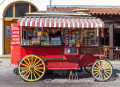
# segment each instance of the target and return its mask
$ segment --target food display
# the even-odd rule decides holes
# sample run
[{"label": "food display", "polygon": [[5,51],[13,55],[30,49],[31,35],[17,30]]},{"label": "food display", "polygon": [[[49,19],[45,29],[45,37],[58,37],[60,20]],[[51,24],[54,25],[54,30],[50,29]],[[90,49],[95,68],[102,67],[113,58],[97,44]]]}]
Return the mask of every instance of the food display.
[{"label": "food display", "polygon": [[[68,29],[64,28],[60,29],[56,28],[58,29],[46,28],[47,29],[41,28],[31,28],[33,29],[26,28],[24,29],[23,30],[23,42],[22,40],[23,45],[42,45],[40,46],[47,45],[61,45],[63,44],[68,47],[80,47],[81,39],[81,30],[83,29],[76,29],[68,28],[70,29],[66,28]],[[28,32],[28,29],[30,30]]]},{"label": "food display", "polygon": [[72,28],[68,29],[62,30],[62,34],[65,45],[69,47],[80,47],[81,39],[81,29],[70,29]]},{"label": "food display", "polygon": [[60,29],[48,29],[50,28],[46,29],[42,28],[37,28],[29,29],[29,31],[28,31],[27,27],[25,30],[24,28],[22,34],[23,36],[22,41],[22,45],[25,45],[23,46],[28,45],[37,45],[41,46],[46,45],[61,45],[62,44],[61,39],[62,41],[61,37],[61,33]]},{"label": "food display", "polygon": [[98,44],[96,32],[96,29],[91,29],[87,30],[89,29],[84,29],[83,38],[83,42],[80,44],[83,46],[97,46]]},{"label": "food display", "polygon": [[80,28],[82,29],[66,28],[60,28],[62,29],[56,28],[57,29],[51,28],[34,28],[28,29],[30,28],[24,28],[23,31],[22,45],[37,45],[41,46],[46,45],[63,45],[67,47],[73,47],[88,46],[97,46],[98,44],[98,42],[96,32],[97,32],[96,29],[84,29]]},{"label": "food display", "polygon": [[42,29],[41,34],[41,40],[40,38],[41,42],[41,45],[49,45],[49,41],[50,43],[49,38],[49,29],[44,30],[46,29]]}]

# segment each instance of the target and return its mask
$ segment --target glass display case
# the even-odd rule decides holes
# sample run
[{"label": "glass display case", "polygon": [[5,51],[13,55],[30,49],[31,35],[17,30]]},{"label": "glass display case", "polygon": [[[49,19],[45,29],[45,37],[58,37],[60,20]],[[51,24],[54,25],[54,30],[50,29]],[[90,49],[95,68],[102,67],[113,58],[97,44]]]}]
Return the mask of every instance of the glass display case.
[{"label": "glass display case", "polygon": [[82,40],[81,46],[98,46],[98,30],[96,29],[84,29],[83,38],[83,42]]},{"label": "glass display case", "polygon": [[61,38],[61,31],[58,29],[50,29],[36,28],[32,28],[24,27],[22,31],[22,45],[25,46],[29,46],[27,45],[31,46],[35,46],[35,45],[39,46],[43,46],[56,45],[62,45]]}]

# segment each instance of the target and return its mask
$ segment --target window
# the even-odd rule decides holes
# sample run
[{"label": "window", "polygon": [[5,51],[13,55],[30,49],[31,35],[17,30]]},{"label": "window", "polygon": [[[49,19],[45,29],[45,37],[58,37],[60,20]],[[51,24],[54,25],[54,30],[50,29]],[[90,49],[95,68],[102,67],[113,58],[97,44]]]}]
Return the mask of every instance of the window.
[{"label": "window", "polygon": [[13,6],[14,5],[10,6],[7,10],[5,14],[5,17],[13,17]]},{"label": "window", "polygon": [[16,3],[15,6],[15,17],[18,17],[25,16],[25,13],[29,12],[29,4],[25,3]]},{"label": "window", "polygon": [[21,3],[13,3],[6,11],[4,15],[6,17],[20,17],[25,16],[25,13],[30,12],[36,12],[37,10],[34,6],[28,3],[23,3],[25,2]]},{"label": "window", "polygon": [[77,51],[76,47],[68,47],[67,49],[67,53],[77,53]]},{"label": "window", "polygon": [[98,46],[98,30],[96,29],[84,29],[83,38],[83,40],[81,44],[83,46]]},{"label": "window", "polygon": [[45,28],[46,29],[39,28],[35,28],[23,27],[22,34],[22,46],[25,46],[30,45],[28,46],[32,45],[31,46],[37,45],[41,46],[50,45],[62,45],[61,38],[61,31],[57,29],[53,29]]},{"label": "window", "polygon": [[31,6],[31,12],[36,12],[37,10],[35,7]]}]

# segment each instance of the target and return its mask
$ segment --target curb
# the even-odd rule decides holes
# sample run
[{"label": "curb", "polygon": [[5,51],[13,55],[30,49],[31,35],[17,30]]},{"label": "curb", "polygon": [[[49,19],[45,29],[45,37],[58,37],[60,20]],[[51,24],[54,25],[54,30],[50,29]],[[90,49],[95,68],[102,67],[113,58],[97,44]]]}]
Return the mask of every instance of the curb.
[{"label": "curb", "polygon": [[0,57],[0,59],[10,59],[12,57]]},{"label": "curb", "polygon": [[115,65],[119,64],[120,66],[120,61],[108,61],[112,64],[116,64]]}]

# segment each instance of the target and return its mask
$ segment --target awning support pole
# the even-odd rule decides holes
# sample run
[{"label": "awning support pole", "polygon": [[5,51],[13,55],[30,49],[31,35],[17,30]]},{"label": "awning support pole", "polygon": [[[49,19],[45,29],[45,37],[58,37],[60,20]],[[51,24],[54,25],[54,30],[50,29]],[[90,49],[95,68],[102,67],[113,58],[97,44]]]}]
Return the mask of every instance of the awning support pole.
[{"label": "awning support pole", "polygon": [[[113,47],[113,23],[110,23],[109,28],[109,46],[112,47]],[[111,61],[113,58],[113,49],[110,49],[109,53],[109,57]]]}]

